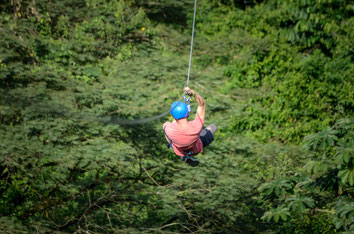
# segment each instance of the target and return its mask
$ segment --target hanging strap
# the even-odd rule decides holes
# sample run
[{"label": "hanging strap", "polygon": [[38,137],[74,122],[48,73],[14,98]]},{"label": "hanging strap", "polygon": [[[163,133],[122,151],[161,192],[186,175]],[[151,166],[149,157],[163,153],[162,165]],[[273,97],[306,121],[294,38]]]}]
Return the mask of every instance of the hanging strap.
[{"label": "hanging strap", "polygon": [[165,130],[165,126],[164,129],[163,127],[164,133],[169,142],[167,145],[168,148],[171,148],[172,146],[172,139],[170,138],[169,137],[166,132]]}]

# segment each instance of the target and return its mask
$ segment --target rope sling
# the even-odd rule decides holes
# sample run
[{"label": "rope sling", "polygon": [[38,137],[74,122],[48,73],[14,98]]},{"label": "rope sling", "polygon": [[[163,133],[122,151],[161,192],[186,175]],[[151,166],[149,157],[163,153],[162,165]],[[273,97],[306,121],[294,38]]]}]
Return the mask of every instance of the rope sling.
[{"label": "rope sling", "polygon": [[[126,125],[130,125],[141,124],[153,121],[161,118],[165,116],[171,112],[177,105],[175,105],[174,108],[168,110],[163,113],[160,114],[152,117],[147,118],[128,120],[130,119],[122,119],[114,117],[113,117],[106,123],[113,124]],[[193,19],[192,32],[190,50],[189,63],[187,79],[185,87],[187,87],[189,84],[191,67],[191,63],[193,50],[194,34],[195,24],[196,12],[197,0],[195,0],[194,5],[194,12]],[[188,108],[188,111],[190,111],[190,107],[189,102],[190,104],[190,97],[187,97],[185,93],[178,101],[178,102],[182,102],[183,101],[187,104]]]}]

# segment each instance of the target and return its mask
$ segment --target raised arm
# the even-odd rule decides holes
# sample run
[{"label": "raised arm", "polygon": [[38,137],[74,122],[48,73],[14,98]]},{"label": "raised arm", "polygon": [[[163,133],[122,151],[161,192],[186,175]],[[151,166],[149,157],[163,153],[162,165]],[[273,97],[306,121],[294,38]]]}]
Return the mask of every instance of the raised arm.
[{"label": "raised arm", "polygon": [[189,96],[194,96],[198,104],[197,113],[196,113],[204,122],[205,116],[206,103],[205,101],[203,97],[202,97],[197,93],[193,90],[188,87],[185,87],[184,90]]}]

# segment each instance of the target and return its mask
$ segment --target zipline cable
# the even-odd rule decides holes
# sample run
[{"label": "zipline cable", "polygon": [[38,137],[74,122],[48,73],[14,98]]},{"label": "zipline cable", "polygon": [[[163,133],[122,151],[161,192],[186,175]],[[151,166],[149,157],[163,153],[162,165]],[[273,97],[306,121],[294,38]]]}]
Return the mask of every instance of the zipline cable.
[{"label": "zipline cable", "polygon": [[190,76],[191,64],[193,48],[194,36],[195,23],[196,13],[196,8],[197,0],[195,0],[194,7],[193,23],[192,30],[191,44],[190,48],[190,52],[189,63],[188,72],[187,81],[185,86],[188,87],[189,83]]},{"label": "zipline cable", "polygon": [[[131,120],[127,119],[124,119],[113,117],[108,121],[106,121],[107,124],[111,124],[128,125],[140,124],[156,120],[163,117],[168,114],[173,110],[170,110],[170,109],[165,112],[161,114],[152,117],[140,119]],[[192,31],[191,42],[190,51],[189,62],[187,79],[185,87],[188,87],[190,78],[190,74],[192,57],[194,39],[195,21],[196,16],[196,12],[197,0],[195,0],[194,5],[193,23],[192,27]],[[184,97],[185,93],[180,99],[178,102],[181,102]],[[177,106],[176,104],[174,108]]]}]

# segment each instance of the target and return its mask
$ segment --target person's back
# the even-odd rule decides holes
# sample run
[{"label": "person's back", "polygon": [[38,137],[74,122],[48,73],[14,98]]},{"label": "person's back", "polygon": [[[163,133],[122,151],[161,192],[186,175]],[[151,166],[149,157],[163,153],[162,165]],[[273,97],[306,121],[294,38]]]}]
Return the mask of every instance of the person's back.
[{"label": "person's back", "polygon": [[216,130],[216,125],[211,125],[204,129],[203,128],[204,121],[205,115],[205,100],[198,94],[193,91],[188,87],[183,90],[189,95],[194,96],[198,103],[197,113],[194,120],[188,122],[188,109],[187,105],[183,102],[174,102],[171,106],[171,113],[174,118],[174,121],[164,123],[163,127],[165,132],[166,138],[174,150],[175,154],[182,157],[182,160],[193,166],[198,165],[198,161],[192,157],[202,152],[203,152],[203,148],[210,144],[214,138],[213,136]]},{"label": "person's back", "polygon": [[193,121],[188,121],[186,125],[182,126],[175,122],[171,122],[173,123],[168,122],[164,125],[166,134],[172,141],[172,146],[176,155],[180,156],[184,156],[186,151],[191,151],[195,155],[201,152],[203,152],[203,148],[201,140],[199,136],[203,126],[204,122],[201,118],[197,115]]}]

